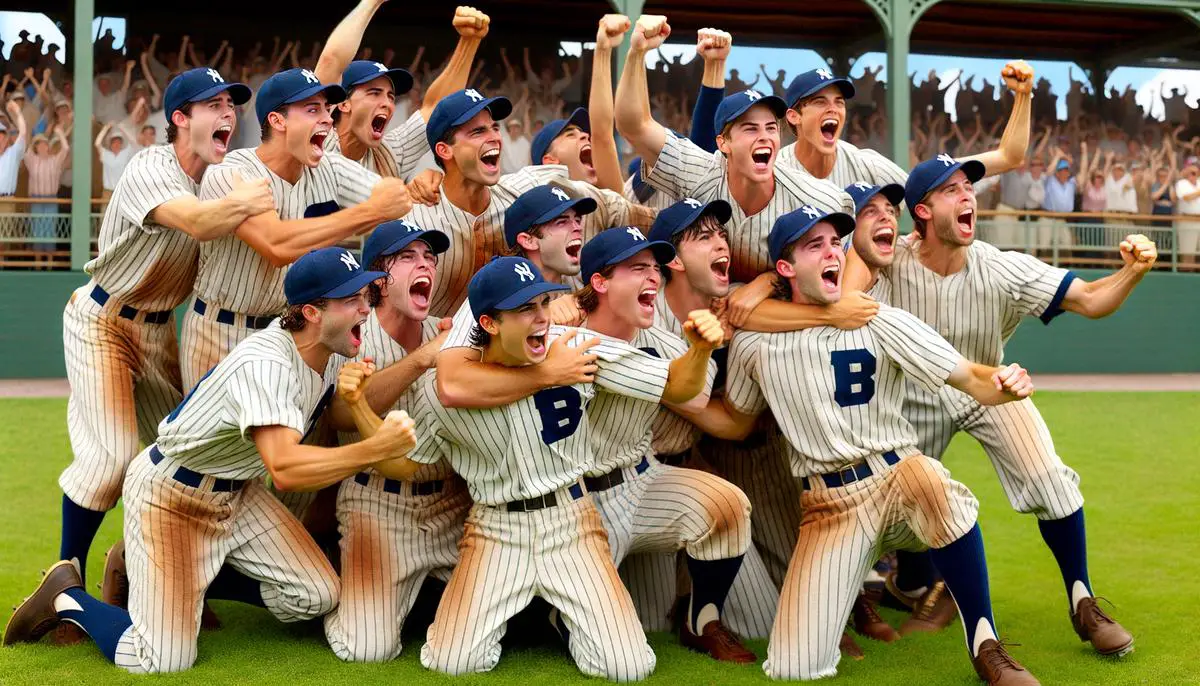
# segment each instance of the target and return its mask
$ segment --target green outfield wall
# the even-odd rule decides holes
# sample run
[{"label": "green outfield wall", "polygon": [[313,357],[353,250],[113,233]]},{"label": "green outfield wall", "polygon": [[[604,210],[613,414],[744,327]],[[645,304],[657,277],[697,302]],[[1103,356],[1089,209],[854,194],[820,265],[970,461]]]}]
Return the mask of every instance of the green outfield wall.
[{"label": "green outfield wall", "polygon": [[[1006,359],[1020,362],[1036,373],[1145,373],[1200,372],[1200,276],[1163,273],[1148,276],[1121,310],[1110,318],[1094,321],[1066,313],[1047,326],[1032,318],[1023,324],[1006,350]],[[29,273],[0,271],[0,378],[53,378],[65,376],[62,347],[61,313],[72,291],[87,280],[82,273]],[[1104,273],[1084,271],[1079,275],[1090,280]]]}]

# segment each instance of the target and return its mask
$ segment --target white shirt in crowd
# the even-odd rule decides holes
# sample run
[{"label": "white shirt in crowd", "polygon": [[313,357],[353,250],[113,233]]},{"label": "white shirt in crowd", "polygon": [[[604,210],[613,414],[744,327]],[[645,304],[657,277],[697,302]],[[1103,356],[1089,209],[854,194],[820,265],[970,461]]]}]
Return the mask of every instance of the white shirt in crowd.
[{"label": "white shirt in crowd", "polygon": [[1181,178],[1176,183],[1175,190],[1178,198],[1177,207],[1178,214],[1185,215],[1200,215],[1200,197],[1190,200],[1186,200],[1185,196],[1195,193],[1200,190],[1200,183],[1195,183],[1185,178]]},{"label": "white shirt in crowd", "polygon": [[1105,179],[1106,211],[1113,212],[1122,212],[1137,213],[1137,195],[1131,175],[1125,174],[1119,181],[1110,176]]},{"label": "white shirt in crowd", "polygon": [[114,190],[119,179],[130,159],[135,152],[135,145],[127,142],[117,154],[108,149],[103,149],[100,155],[102,170],[102,180],[103,188],[110,191]]},{"label": "white shirt in crowd", "polygon": [[[24,138],[19,138],[0,154],[0,195],[11,196],[15,193],[22,162],[28,141]],[[6,133],[0,133],[0,135],[9,135]]]},{"label": "white shirt in crowd", "polygon": [[515,139],[510,138],[507,129],[502,129],[501,170],[503,174],[514,173],[524,167],[530,165],[531,143],[528,137],[522,135]]}]

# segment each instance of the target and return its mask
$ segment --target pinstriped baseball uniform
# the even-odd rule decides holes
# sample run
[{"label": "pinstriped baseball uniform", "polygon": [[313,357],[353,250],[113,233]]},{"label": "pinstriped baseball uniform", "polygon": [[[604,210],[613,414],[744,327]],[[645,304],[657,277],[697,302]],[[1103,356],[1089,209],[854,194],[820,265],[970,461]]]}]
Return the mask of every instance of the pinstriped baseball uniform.
[{"label": "pinstriped baseball uniform", "polygon": [[[426,123],[419,109],[397,127],[388,130],[381,140],[381,145],[375,149],[369,149],[361,160],[351,160],[360,164],[366,169],[382,176],[396,177],[407,180],[417,171],[420,159],[429,148],[426,138]],[[324,143],[324,148],[327,153],[342,154],[339,136],[335,127],[330,132]]]},{"label": "pinstriped baseball uniform", "polygon": [[[644,636],[631,601],[614,567],[604,526],[591,496],[583,492],[578,481],[592,462],[586,406],[601,388],[654,402],[665,389],[669,363],[611,338],[590,349],[601,357],[595,383],[549,388],[507,406],[480,410],[447,409],[438,403],[435,378],[423,377],[417,406],[418,444],[410,457],[422,463],[445,459],[466,480],[475,504],[468,515],[458,561],[420,654],[424,667],[451,674],[488,671],[498,663],[506,621],[538,595],[560,610],[570,632],[569,649],[582,673],[618,681],[640,680],[654,670],[655,657]],[[552,495],[556,504],[527,511],[510,511],[507,502]],[[582,330],[570,343],[577,346],[595,334]],[[552,325],[547,341],[561,336],[566,329]]]},{"label": "pinstriped baseball uniform", "polygon": [[655,191],[644,204],[638,199],[633,190],[633,176],[625,179],[623,193],[624,197],[631,203],[640,204],[655,210],[660,211],[669,207],[677,201],[661,191]]},{"label": "pinstriped baseball uniform", "polygon": [[[801,498],[804,513],[798,544],[787,572],[763,670],[774,679],[814,679],[834,675],[840,657],[838,643],[863,577],[882,551],[894,548],[944,547],[966,534],[975,525],[978,503],[966,487],[952,479],[941,464],[918,453],[915,433],[901,415],[905,377],[932,390],[942,386],[962,357],[945,341],[913,315],[884,305],[874,320],[859,330],[841,331],[828,326],[777,334],[741,332],[733,340],[726,400],[737,411],[752,415],[771,407],[786,439],[793,471],[810,483]],[[820,477],[865,461],[874,474],[844,486],[831,487]]]},{"label": "pinstriped baseball uniform", "polygon": [[[301,359],[291,335],[274,323],[237,346],[160,424],[159,440],[133,461],[124,487],[126,562],[130,582],[129,609],[132,625],[120,639],[115,663],[133,672],[161,672],[185,670],[195,662],[203,595],[224,563],[261,582],[261,596],[266,608],[281,621],[290,622],[320,617],[338,604],[339,584],[333,569],[299,522],[260,482],[267,471],[250,434],[254,427],[285,426],[302,436],[311,429],[334,390]],[[245,480],[239,486],[221,489],[216,479]],[[185,473],[192,474],[194,487],[180,480]]]},{"label": "pinstriped baseball uniform", "polygon": [[[834,165],[829,175],[824,179],[839,188],[844,188],[856,182],[864,182],[874,185],[884,185],[895,183],[903,186],[908,178],[908,174],[894,162],[875,150],[857,147],[846,141],[839,139],[836,143],[836,155]],[[811,175],[795,156],[796,142],[781,149],[776,158],[776,165],[792,171],[797,171]]]},{"label": "pinstriped baseball uniform", "polygon": [[[1000,365],[1004,346],[1024,316],[1038,317],[1047,324],[1061,312],[1061,302],[1075,274],[1047,264],[1028,254],[1000,250],[977,239],[969,248],[965,269],[944,278],[925,268],[916,257],[920,242],[913,237],[898,242],[895,261],[888,270],[891,304],[909,311],[934,328],[970,360],[987,365]],[[1055,450],[1050,431],[1030,398],[997,406],[983,406],[955,389],[945,388],[933,393],[910,384],[903,412],[919,434],[918,446],[929,456],[940,460],[953,435],[961,430],[978,440],[991,460],[1013,509],[1034,514],[1040,519],[1062,519],[1083,506],[1078,474],[1062,462]]]},{"label": "pinstriped baseball uniform", "polygon": [[648,173],[643,169],[645,181],[675,201],[688,197],[704,202],[720,199],[728,201],[733,209],[732,219],[724,225],[728,228],[732,267],[731,279],[747,283],[773,266],[768,256],[767,237],[777,217],[807,204],[826,212],[845,212],[854,217],[854,203],[842,188],[806,174],[798,174],[777,165],[774,170],[775,188],[773,196],[766,208],[748,218],[730,193],[725,159],[720,152],[710,153],[685,139],[668,135],[656,163]]},{"label": "pinstriped baseball uniform", "polygon": [[[337,513],[340,533],[342,594],[338,607],[324,618],[326,636],[335,654],[342,660],[376,662],[394,659],[401,651],[401,629],[427,574],[446,581],[458,559],[458,543],[471,502],[464,482],[453,475],[448,464],[442,461],[421,467],[409,482],[388,481],[372,469],[342,483],[338,492]],[[374,309],[362,327],[363,342],[356,361],[370,356],[379,370],[401,361],[408,353],[380,325]],[[391,408],[416,414],[418,381],[414,383]],[[422,344],[438,336],[437,320],[429,317],[422,324]],[[334,355],[325,376],[333,382],[347,359]],[[359,440],[357,434],[339,434],[343,445]]]},{"label": "pinstriped baseball uniform", "polygon": [[[172,311],[191,291],[196,271],[198,243],[185,233],[152,222],[148,217],[155,208],[177,198],[196,195],[199,185],[183,171],[172,146],[153,146],[133,156],[118,182],[101,223],[98,256],[84,267],[92,279],[73,293],[63,315],[64,356],[71,390],[68,403],[68,428],[74,459],[58,480],[63,492],[75,503],[90,510],[107,511],[117,503],[127,467],[137,453],[140,442],[153,442],[158,423],[181,399],[178,348]],[[132,318],[121,315],[124,308],[135,308]],[[92,294],[105,301],[101,305]]]},{"label": "pinstriped baseball uniform", "polygon": [[[197,314],[195,302],[185,313],[182,338],[183,352],[182,372],[184,385],[190,389],[205,372],[218,362],[238,343],[255,331],[246,325],[245,316],[275,316],[284,309],[283,281],[287,268],[274,266],[234,233],[202,244],[194,296],[205,303],[205,315]],[[221,164],[209,168],[201,182],[200,199],[205,200],[223,197],[231,192],[233,174],[237,171],[244,179],[263,178],[269,179],[276,210],[282,220],[292,220],[326,215],[366,201],[380,176],[336,153],[324,155],[316,168],[304,167],[300,179],[293,185],[274,174],[258,157],[255,148],[231,151]],[[233,311],[233,324],[218,322],[219,310]]]}]

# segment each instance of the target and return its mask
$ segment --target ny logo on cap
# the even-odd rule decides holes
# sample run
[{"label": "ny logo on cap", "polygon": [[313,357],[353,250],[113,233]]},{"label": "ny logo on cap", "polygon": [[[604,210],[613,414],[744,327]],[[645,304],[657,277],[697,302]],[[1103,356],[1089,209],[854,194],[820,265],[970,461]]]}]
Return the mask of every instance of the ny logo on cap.
[{"label": "ny logo on cap", "polygon": [[701,202],[695,199],[691,198],[685,198],[683,201],[686,206],[693,208],[699,208],[702,204]]},{"label": "ny logo on cap", "polygon": [[832,73],[826,69],[823,68],[816,70],[816,74],[823,80],[829,80],[833,78]]},{"label": "ny logo on cap", "polygon": [[479,102],[484,99],[482,95],[477,90],[473,89],[465,89],[465,95],[470,98],[472,102]]},{"label": "ny logo on cap", "polygon": [[759,100],[763,95],[753,90],[747,90],[743,92],[751,101],[755,101]]},{"label": "ny logo on cap", "polygon": [[348,271],[353,271],[361,267],[359,264],[351,253],[345,250],[339,258],[339,259],[346,267]]},{"label": "ny logo on cap", "polygon": [[205,73],[216,83],[223,83],[224,81],[219,72],[212,68],[209,68]]},{"label": "ny logo on cap", "polygon": [[535,277],[529,263],[522,262],[514,265],[514,272],[519,276],[521,283],[528,279],[530,281],[535,281]]},{"label": "ny logo on cap", "polygon": [[854,187],[861,191],[866,191],[870,190],[871,186],[862,182],[855,182]]},{"label": "ny logo on cap", "polygon": [[381,72],[385,72],[387,71],[387,67],[381,63],[375,61],[374,65],[380,73]]},{"label": "ny logo on cap", "polygon": [[809,205],[804,205],[801,209],[804,214],[810,218],[816,218],[820,216],[820,211],[813,207]]},{"label": "ny logo on cap", "polygon": [[307,83],[318,83],[320,82],[317,76],[311,71],[307,69],[301,69],[301,75],[305,78]]},{"label": "ny logo on cap", "polygon": [[551,191],[554,196],[560,200],[564,202],[570,200],[569,196],[566,192],[559,188],[555,187]]},{"label": "ny logo on cap", "polygon": [[644,241],[647,239],[645,237],[639,229],[635,227],[628,227],[624,230],[630,235],[637,241]]},{"label": "ny logo on cap", "polygon": [[408,232],[412,232],[419,231],[420,229],[406,220],[401,220],[400,225],[404,227]]},{"label": "ny logo on cap", "polygon": [[937,155],[936,160],[942,162],[946,167],[953,165],[955,161],[952,157],[945,153],[940,153],[942,154]]}]

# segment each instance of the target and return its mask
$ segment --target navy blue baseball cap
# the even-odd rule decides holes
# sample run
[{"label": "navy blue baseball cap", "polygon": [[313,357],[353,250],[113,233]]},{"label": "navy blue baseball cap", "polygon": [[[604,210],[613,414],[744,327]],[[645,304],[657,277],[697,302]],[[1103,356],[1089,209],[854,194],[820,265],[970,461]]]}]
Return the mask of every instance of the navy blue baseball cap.
[{"label": "navy blue baseball cap", "polygon": [[503,311],[515,309],[529,302],[536,297],[549,292],[571,290],[567,286],[545,281],[541,271],[529,260],[519,257],[497,257],[487,264],[472,277],[468,285],[468,299],[474,319],[477,323],[483,314],[492,310]]},{"label": "navy blue baseball cap", "polygon": [[252,94],[251,89],[242,83],[226,82],[216,69],[199,67],[183,72],[170,81],[163,96],[165,116],[169,122],[172,113],[188,103],[206,100],[215,96],[222,92],[228,91],[235,105],[241,105],[248,101]]},{"label": "navy blue baseball cap", "polygon": [[633,227],[614,227],[601,232],[584,245],[580,259],[582,280],[586,284],[593,274],[597,273],[605,267],[619,263],[646,249],[651,249],[658,264],[666,264],[675,258],[675,249],[670,243],[658,240],[648,240],[639,228]]},{"label": "navy blue baseball cap", "polygon": [[855,214],[859,213],[875,196],[882,193],[893,205],[899,206],[904,200],[905,190],[900,184],[874,185],[858,182],[845,187],[846,192],[851,196],[855,204]]},{"label": "navy blue baseball cap", "polygon": [[555,139],[570,125],[575,125],[585,132],[590,133],[590,123],[588,111],[582,107],[574,110],[568,118],[554,120],[545,124],[533,139],[531,146],[531,161],[534,166],[543,164],[542,159]]},{"label": "navy blue baseball cap", "polygon": [[813,95],[825,88],[831,86],[838,86],[845,99],[852,99],[855,94],[855,88],[849,79],[842,77],[835,77],[829,69],[819,68],[797,75],[791,82],[786,91],[786,101],[789,107],[794,108],[798,101]]},{"label": "navy blue baseball cap", "polygon": [[260,124],[264,123],[269,113],[285,105],[301,101],[318,94],[323,93],[330,105],[339,103],[345,99],[346,92],[339,84],[322,84],[317,76],[308,69],[295,68],[276,73],[268,78],[259,89],[255,104],[256,115]]},{"label": "navy blue baseball cap", "polygon": [[388,77],[392,82],[396,95],[401,95],[409,92],[413,85],[413,76],[407,71],[400,68],[389,68],[381,63],[370,60],[357,60],[350,63],[342,75],[341,87],[348,93],[355,87],[369,82],[382,76]]},{"label": "navy blue baseball cap", "polygon": [[726,125],[733,121],[755,105],[760,104],[766,105],[770,108],[777,119],[784,116],[788,107],[782,99],[773,95],[765,95],[754,90],[746,90],[724,97],[718,107],[714,119],[716,132],[720,133]]},{"label": "navy blue baseball cap", "polygon": [[805,205],[798,209],[779,216],[775,222],[768,237],[770,259],[775,262],[780,259],[786,246],[797,240],[819,223],[828,222],[833,225],[839,237],[844,237],[854,230],[856,223],[855,218],[842,212],[826,213],[810,205]]},{"label": "navy blue baseball cap", "polygon": [[450,130],[465,123],[485,109],[489,110],[494,120],[499,121],[508,117],[512,110],[512,103],[504,96],[486,97],[474,88],[457,91],[441,99],[435,107],[429,118],[426,128],[426,138],[431,150]]},{"label": "navy blue baseball cap", "polygon": [[522,194],[506,209],[504,216],[504,235],[506,243],[510,248],[516,246],[518,234],[528,231],[534,226],[548,222],[562,215],[568,210],[574,208],[581,216],[594,212],[598,206],[594,199],[587,197],[573,197],[562,188],[551,185],[542,185],[534,188]]},{"label": "navy blue baseball cap", "polygon": [[398,252],[414,241],[421,240],[427,243],[434,254],[441,254],[450,248],[450,238],[444,233],[437,230],[425,230],[406,220],[392,220],[378,225],[364,242],[362,257],[363,264],[369,265],[377,258]]},{"label": "navy blue baseball cap", "polygon": [[925,197],[928,193],[940,186],[955,172],[961,169],[969,180],[973,183],[984,177],[986,170],[985,165],[977,160],[958,161],[944,152],[932,159],[923,161],[914,167],[910,173],[906,184],[904,198],[910,213],[915,218],[915,208]]},{"label": "navy blue baseball cap", "polygon": [[660,241],[669,242],[674,235],[684,231],[706,214],[712,214],[722,225],[732,217],[732,209],[730,203],[719,199],[704,203],[692,198],[684,198],[659,212],[650,229],[649,239],[653,241]]},{"label": "navy blue baseball cap", "polygon": [[322,298],[345,298],[355,294],[371,282],[388,276],[386,272],[364,271],[351,252],[343,248],[332,246],[309,252],[292,264],[285,275],[284,292],[288,305],[298,305],[312,302]]}]

